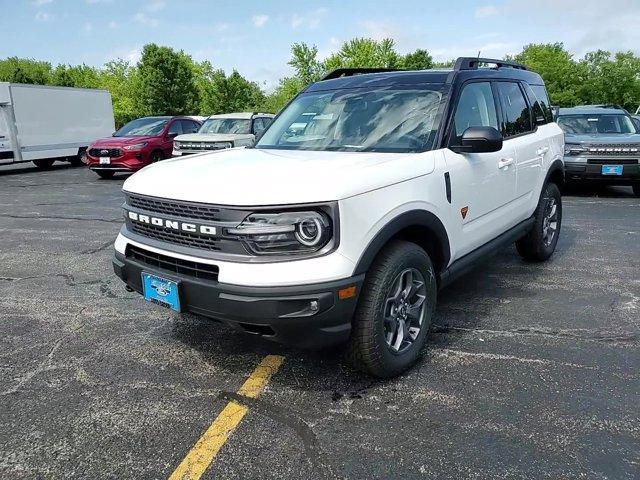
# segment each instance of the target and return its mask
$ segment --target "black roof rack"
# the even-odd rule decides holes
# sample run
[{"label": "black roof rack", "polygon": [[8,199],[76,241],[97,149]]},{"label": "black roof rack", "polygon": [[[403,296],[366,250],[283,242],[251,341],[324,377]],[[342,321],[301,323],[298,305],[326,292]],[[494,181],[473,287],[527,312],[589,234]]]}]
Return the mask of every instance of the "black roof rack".
[{"label": "black roof rack", "polygon": [[475,57],[459,57],[455,63],[454,70],[458,71],[463,70],[477,70],[480,64],[494,64],[498,68],[506,67],[523,70],[527,70],[529,69],[525,66],[516,62],[503,60]]},{"label": "black roof rack", "polygon": [[344,77],[348,77],[363,74],[388,72],[401,71],[400,69],[384,68],[340,68],[330,72],[326,76],[321,79],[322,81]]}]

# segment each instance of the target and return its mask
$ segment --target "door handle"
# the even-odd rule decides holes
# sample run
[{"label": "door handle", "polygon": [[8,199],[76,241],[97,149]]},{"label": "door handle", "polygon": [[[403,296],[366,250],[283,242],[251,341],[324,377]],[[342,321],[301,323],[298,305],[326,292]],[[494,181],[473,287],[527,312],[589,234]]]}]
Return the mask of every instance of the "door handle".
[{"label": "door handle", "polygon": [[537,150],[536,152],[538,156],[543,156],[549,151],[549,147],[547,145],[546,147],[542,147]]},{"label": "door handle", "polygon": [[506,159],[501,159],[498,163],[498,168],[501,169],[505,169],[514,163],[514,159],[512,158],[504,158]]}]

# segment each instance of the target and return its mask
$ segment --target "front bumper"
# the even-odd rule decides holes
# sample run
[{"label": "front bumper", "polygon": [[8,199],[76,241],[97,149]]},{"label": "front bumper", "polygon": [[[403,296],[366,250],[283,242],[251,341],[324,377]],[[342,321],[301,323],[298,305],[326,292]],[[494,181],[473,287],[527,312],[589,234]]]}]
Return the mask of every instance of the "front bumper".
[{"label": "front bumper", "polygon": [[119,172],[136,172],[150,163],[150,151],[138,151],[136,152],[125,152],[121,157],[112,157],[109,164],[100,164],[99,158],[91,156],[87,153],[87,166],[92,170],[107,170]]},{"label": "front bumper", "polygon": [[[568,181],[591,181],[616,185],[631,185],[640,182],[640,164],[623,164],[614,158],[603,160],[598,160],[598,163],[589,163],[585,161],[577,162],[572,157],[565,157],[564,161],[565,167],[565,179]],[[617,165],[622,164],[623,170],[622,175],[602,175],[602,167],[604,164],[609,165]]]},{"label": "front bumper", "polygon": [[[352,318],[357,302],[364,275],[331,282],[295,286],[263,287],[251,287],[226,284],[211,280],[205,280],[180,274],[140,262],[116,251],[113,266],[116,275],[135,291],[142,293],[142,271],[179,282],[182,310],[218,320],[234,328],[262,336],[270,340],[303,348],[318,348],[343,342],[349,338]],[[355,285],[355,295],[345,299],[339,298],[338,291]]]}]

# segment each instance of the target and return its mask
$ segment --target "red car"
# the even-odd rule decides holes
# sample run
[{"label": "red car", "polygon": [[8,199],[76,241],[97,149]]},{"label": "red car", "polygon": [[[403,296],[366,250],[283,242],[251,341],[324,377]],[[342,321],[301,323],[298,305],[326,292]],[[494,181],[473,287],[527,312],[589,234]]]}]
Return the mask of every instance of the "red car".
[{"label": "red car", "polygon": [[111,178],[117,172],[134,172],[151,163],[171,157],[173,146],[173,140],[177,135],[197,132],[202,124],[198,121],[187,117],[156,116],[158,117],[145,117],[131,121],[114,133],[112,137],[98,140],[92,143],[87,150],[86,160],[89,168],[94,171],[102,178]]}]

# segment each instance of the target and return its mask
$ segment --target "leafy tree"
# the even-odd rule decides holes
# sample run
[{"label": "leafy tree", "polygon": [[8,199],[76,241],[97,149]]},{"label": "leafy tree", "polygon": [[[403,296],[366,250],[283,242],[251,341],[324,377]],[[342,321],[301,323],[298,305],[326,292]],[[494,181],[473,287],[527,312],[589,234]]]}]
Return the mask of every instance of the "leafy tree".
[{"label": "leafy tree", "polygon": [[595,52],[588,53],[580,63],[579,68],[585,72],[585,80],[580,90],[580,97],[583,102],[593,104],[615,104],[623,106],[631,110],[635,111],[640,103],[640,59],[631,52],[620,52],[613,55],[609,52],[600,50]]},{"label": "leafy tree", "polygon": [[200,110],[202,114],[209,115],[219,113],[226,113],[236,111],[244,111],[257,109],[264,104],[265,100],[264,94],[258,85],[254,82],[250,82],[234,70],[232,74],[227,77],[223,71],[219,70],[213,73],[211,80],[205,87]]},{"label": "leafy tree", "polygon": [[105,64],[99,75],[99,87],[107,90],[111,93],[114,112],[115,122],[118,128],[128,122],[142,115],[137,111],[134,98],[137,90],[138,73],[136,67],[131,65],[128,61],[119,59]]},{"label": "leafy tree", "polygon": [[192,66],[192,60],[183,51],[177,52],[170,48],[147,43],[143,48],[142,56],[138,66],[138,77],[136,95],[134,99],[137,112],[142,115],[173,115],[186,114],[197,111],[199,100],[197,87]]},{"label": "leafy tree", "polygon": [[45,85],[50,83],[52,71],[52,65],[48,62],[38,61],[31,59],[23,59],[16,57],[11,57],[0,61],[0,81],[19,83]]},{"label": "leafy tree", "polygon": [[408,70],[424,70],[433,68],[434,64],[432,57],[427,50],[422,49],[418,49],[413,52],[405,55],[401,60],[401,67]]},{"label": "leafy tree", "polygon": [[320,79],[325,72],[324,66],[317,59],[318,49],[315,45],[311,47],[304,43],[294,43],[292,47],[292,58],[288,63],[296,72],[296,77],[301,81],[303,85],[307,85]]},{"label": "leafy tree", "polygon": [[58,65],[53,71],[50,80],[51,85],[85,88],[97,88],[100,84],[99,72],[95,69],[85,65],[73,66]]},{"label": "leafy tree", "polygon": [[324,63],[325,70],[330,71],[339,68],[398,68],[402,66],[402,58],[395,50],[393,40],[388,38],[380,41],[366,38],[355,38],[344,43],[339,51],[330,56]]}]

